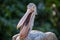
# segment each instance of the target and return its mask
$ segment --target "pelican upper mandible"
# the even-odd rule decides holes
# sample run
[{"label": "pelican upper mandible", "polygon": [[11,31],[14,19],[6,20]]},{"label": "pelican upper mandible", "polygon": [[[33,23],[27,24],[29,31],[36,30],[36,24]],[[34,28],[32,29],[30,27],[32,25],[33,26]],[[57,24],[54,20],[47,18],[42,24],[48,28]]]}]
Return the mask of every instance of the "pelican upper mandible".
[{"label": "pelican upper mandible", "polygon": [[37,6],[33,3],[29,3],[27,6],[27,10],[23,17],[21,18],[17,25],[17,29],[20,28],[20,39],[25,39],[23,38],[27,37],[28,34],[32,29],[34,22],[35,15],[37,14],[36,7]]}]

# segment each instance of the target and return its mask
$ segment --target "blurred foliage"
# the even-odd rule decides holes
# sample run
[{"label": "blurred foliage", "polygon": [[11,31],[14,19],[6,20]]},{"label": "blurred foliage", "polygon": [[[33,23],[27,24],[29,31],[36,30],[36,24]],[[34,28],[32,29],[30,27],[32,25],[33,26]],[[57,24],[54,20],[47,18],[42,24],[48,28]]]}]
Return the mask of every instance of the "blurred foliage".
[{"label": "blurred foliage", "polygon": [[[32,29],[39,30],[45,32],[46,32],[50,31],[55,33],[57,36],[59,40],[60,40],[60,0],[0,0],[0,40],[12,40],[12,36],[19,32],[20,31],[16,29],[16,26],[21,17],[23,16],[27,9],[27,5],[32,2],[33,3],[35,3],[37,7],[37,11],[38,15],[36,15],[34,26],[34,28]],[[54,4],[56,5],[57,6],[53,8],[52,5],[53,4]],[[54,14],[53,11],[57,12]]]}]

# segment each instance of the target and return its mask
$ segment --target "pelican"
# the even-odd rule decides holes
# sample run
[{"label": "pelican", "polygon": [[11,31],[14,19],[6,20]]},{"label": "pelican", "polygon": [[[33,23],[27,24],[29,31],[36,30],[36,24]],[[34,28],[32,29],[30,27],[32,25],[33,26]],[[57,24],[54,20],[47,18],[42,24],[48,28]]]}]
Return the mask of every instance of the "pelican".
[{"label": "pelican", "polygon": [[30,3],[27,7],[27,11],[23,17],[22,17],[17,26],[17,29],[20,28],[20,39],[22,39],[26,38],[28,34],[32,29],[34,22],[35,15],[37,14],[36,7],[36,5],[32,3]]},{"label": "pelican", "polygon": [[[35,16],[36,14],[37,16],[37,12],[36,5],[33,3],[29,3],[27,7],[27,10],[23,17],[21,18],[17,25],[17,29],[21,28],[20,29],[20,33],[15,35],[14,35],[12,40],[47,40],[47,36],[45,35],[50,35],[51,33],[52,32],[44,33],[40,31],[34,30],[32,30],[34,22]],[[55,36],[55,35],[54,34],[54,36]],[[49,38],[50,38],[50,37],[49,36]]]}]

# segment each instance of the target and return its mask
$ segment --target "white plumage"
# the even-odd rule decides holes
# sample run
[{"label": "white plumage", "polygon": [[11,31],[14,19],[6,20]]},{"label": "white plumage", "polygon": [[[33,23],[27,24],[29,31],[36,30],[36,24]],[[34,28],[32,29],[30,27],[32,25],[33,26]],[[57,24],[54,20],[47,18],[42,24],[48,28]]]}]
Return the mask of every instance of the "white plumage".
[{"label": "white plumage", "polygon": [[[34,30],[32,30],[29,34],[24,40],[58,40],[55,34],[51,32],[48,32],[44,33],[40,31]],[[19,38],[19,34],[17,34],[13,36],[12,40],[21,40]]]}]

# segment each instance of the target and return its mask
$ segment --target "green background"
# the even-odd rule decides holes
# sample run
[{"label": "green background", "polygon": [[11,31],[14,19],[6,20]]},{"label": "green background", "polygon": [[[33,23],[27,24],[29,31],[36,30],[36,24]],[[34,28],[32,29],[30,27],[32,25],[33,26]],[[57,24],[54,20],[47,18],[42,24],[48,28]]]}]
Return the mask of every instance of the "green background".
[{"label": "green background", "polygon": [[[16,29],[16,26],[21,17],[23,16],[27,9],[27,5],[30,3],[35,3],[37,7],[37,12],[38,14],[36,16],[33,29],[38,30],[44,32],[48,32],[49,31],[55,33],[58,39],[60,40],[60,0],[0,0],[0,40],[12,40],[12,36],[20,32],[19,31],[19,30]],[[55,4],[56,6],[57,7],[52,7],[52,4]],[[53,11],[57,12],[55,13],[57,14],[53,14]]]}]

